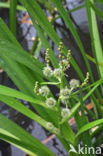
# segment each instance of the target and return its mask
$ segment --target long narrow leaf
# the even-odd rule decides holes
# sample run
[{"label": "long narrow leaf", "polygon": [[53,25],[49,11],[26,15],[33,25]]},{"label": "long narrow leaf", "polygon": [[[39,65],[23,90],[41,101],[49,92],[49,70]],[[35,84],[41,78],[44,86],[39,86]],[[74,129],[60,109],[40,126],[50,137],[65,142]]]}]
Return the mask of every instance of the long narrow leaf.
[{"label": "long narrow leaf", "polygon": [[26,116],[40,124],[44,127],[47,128],[46,125],[48,123],[39,116],[34,113],[21,103],[15,99],[14,98],[2,95],[0,95],[0,100],[14,109],[18,111]]},{"label": "long narrow leaf", "polygon": [[103,55],[100,39],[97,25],[96,16],[94,11],[90,4],[90,2],[94,4],[94,0],[89,0],[91,1],[85,0],[87,11],[88,18],[90,31],[92,42],[93,49],[94,55],[96,58],[97,64],[99,71],[101,77],[103,77],[103,69],[100,65],[99,67],[98,61],[99,62],[103,63]]},{"label": "long narrow leaf", "polygon": [[0,85],[0,95],[4,95],[8,96],[13,97],[27,101],[32,103],[40,105],[44,107],[46,107],[45,103],[42,101],[34,98],[23,93],[13,89]]},{"label": "long narrow leaf", "polygon": [[87,124],[80,129],[76,136],[77,137],[81,134],[90,129],[94,127],[100,125],[98,124],[103,124],[103,119],[99,119],[97,120],[96,120]]},{"label": "long narrow leaf", "polygon": [[[27,132],[11,121],[2,115],[0,113],[0,137],[5,140],[15,145],[28,153],[33,155],[34,153],[34,156],[36,152],[37,155],[43,156],[47,155],[47,154],[51,156],[54,156],[53,152],[52,152],[46,147],[42,144],[37,139],[33,137]],[[14,138],[13,136],[14,134]],[[5,123],[7,124],[4,124]]]},{"label": "long narrow leaf", "polygon": [[16,36],[16,13],[17,1],[19,0],[10,0],[10,5],[9,18],[9,22],[10,28],[12,33]]}]

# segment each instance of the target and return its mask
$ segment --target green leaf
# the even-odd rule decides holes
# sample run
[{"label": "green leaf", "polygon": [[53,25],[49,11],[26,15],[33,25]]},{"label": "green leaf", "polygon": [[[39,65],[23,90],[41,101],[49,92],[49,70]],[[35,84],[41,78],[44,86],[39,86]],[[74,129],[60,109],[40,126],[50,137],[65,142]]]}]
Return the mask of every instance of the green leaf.
[{"label": "green leaf", "polygon": [[[11,107],[12,108],[16,110],[29,118],[35,121],[41,125],[46,129],[50,131],[52,133],[55,133],[51,130],[49,130],[48,126],[47,128],[47,122],[49,122],[45,120],[35,113],[28,108],[24,105],[15,99],[14,98],[2,95],[0,95],[0,100]],[[50,111],[53,116],[53,111],[55,110],[52,110]],[[46,110],[45,111],[46,113]]]},{"label": "green leaf", "polygon": [[[6,56],[8,55],[15,60],[20,63],[28,67],[37,73],[42,76],[43,75],[42,72],[43,65],[36,59],[32,56],[26,52],[19,48],[17,47],[19,46],[14,45],[9,42],[5,41],[7,42],[1,41],[0,46],[0,55],[3,55],[1,56],[6,55]],[[6,48],[5,46],[6,43]],[[18,52],[19,50],[19,54]],[[4,53],[1,53],[2,52]]]},{"label": "green leaf", "polygon": [[54,156],[56,155],[52,152],[45,146],[42,143],[32,136],[27,132],[17,125],[2,115],[0,113],[0,138],[1,138],[6,141],[10,143],[11,143],[17,147],[21,149],[27,153],[33,156],[34,155],[36,154],[42,156],[48,155],[53,156]]},{"label": "green leaf", "polygon": [[[21,66],[20,66],[15,62],[12,60],[12,63],[10,59],[7,58],[9,57],[3,56],[3,59],[5,59],[5,63],[4,61],[2,65],[3,66],[8,74],[16,84],[22,92],[26,94],[34,97],[34,85],[27,75],[29,74],[25,74],[25,68],[22,70]],[[48,110],[44,108],[37,105],[32,104],[32,105],[41,116],[45,119],[46,119],[51,122],[57,123],[57,120],[54,119],[57,118],[57,114],[53,112],[53,114],[49,113],[52,111],[50,110]],[[37,97],[38,99],[38,96]]]},{"label": "green leaf", "polygon": [[3,40],[8,41],[16,45],[21,48],[22,48],[19,43],[14,36],[10,31],[2,19],[0,17],[0,38],[3,42]]},{"label": "green leaf", "polygon": [[4,95],[8,96],[13,97],[27,101],[35,104],[40,105],[47,108],[45,102],[42,101],[38,99],[36,99],[25,94],[16,90],[12,89],[8,87],[6,87],[2,85],[0,85],[0,95]]},{"label": "green leaf", "polygon": [[103,124],[103,119],[99,119],[97,120],[96,120],[87,124],[81,128],[78,132],[76,136],[76,138],[83,133],[88,130],[92,128],[101,124]]},{"label": "green leaf", "polygon": [[18,0],[10,0],[10,5],[9,18],[9,23],[11,32],[13,33],[16,38],[16,9]]},{"label": "green leaf", "polygon": [[94,0],[94,2],[100,4],[100,5],[103,9],[103,1],[101,0]]},{"label": "green leaf", "polygon": [[103,12],[98,9],[93,3],[90,3],[92,8],[93,8],[98,17],[100,17],[100,18],[103,22]]},{"label": "green leaf", "polygon": [[2,95],[0,95],[0,101],[1,101],[8,105],[14,109],[18,111],[31,119],[42,125],[43,127],[47,128],[46,125],[48,123],[39,116],[33,112],[24,105],[15,99],[14,98]]},{"label": "green leaf", "polygon": [[96,61],[98,69],[98,70],[101,77],[102,79],[103,75],[103,69],[100,65],[99,67],[98,61],[99,62],[103,63],[103,55],[102,48],[100,40],[98,28],[96,18],[95,12],[94,11],[90,4],[90,1],[93,5],[94,4],[94,0],[85,0],[85,2],[87,10],[88,19],[89,23],[90,33],[92,42],[92,46],[93,50],[94,53],[93,53],[95,57],[97,62]]},{"label": "green leaf", "polygon": [[[23,65],[19,63],[16,62],[18,61],[13,60],[11,56],[9,56],[9,53],[6,53],[6,55],[2,55],[3,53],[0,56],[0,66],[6,71],[9,76],[20,90],[24,93],[30,96],[35,97],[34,92],[33,93],[35,81],[42,81],[42,77],[38,74],[34,72],[34,74],[30,69],[29,71],[28,66],[26,67]],[[24,52],[24,58],[26,52],[22,49],[20,45],[12,34],[8,29],[6,25],[5,25],[1,19],[0,20],[0,38],[3,43],[3,40],[5,44],[4,45],[9,42],[10,43],[11,41],[11,46],[12,44],[14,48],[15,46],[19,49],[18,50],[17,52],[19,56],[21,50],[23,54]],[[48,109],[48,110],[44,108],[37,105],[32,104],[32,105],[35,109],[41,116],[41,117],[50,122],[52,122],[57,125],[57,120],[54,119],[57,118],[57,114],[54,112],[53,111],[51,115],[51,110]],[[30,55],[28,54],[29,58],[28,59],[31,57],[30,61],[31,60],[34,60],[34,63],[36,60]],[[42,64],[39,62],[37,63],[36,61],[36,66],[38,64],[40,69]],[[38,98],[37,95],[36,98]],[[34,68],[33,70],[35,70]]]}]

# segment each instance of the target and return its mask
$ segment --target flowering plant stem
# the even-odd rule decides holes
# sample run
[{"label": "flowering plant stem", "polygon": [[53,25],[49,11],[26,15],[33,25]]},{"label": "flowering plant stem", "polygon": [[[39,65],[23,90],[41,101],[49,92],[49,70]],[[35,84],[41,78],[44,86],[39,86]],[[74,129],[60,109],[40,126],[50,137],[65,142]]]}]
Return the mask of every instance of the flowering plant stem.
[{"label": "flowering plant stem", "polygon": [[[60,123],[61,119],[61,110],[60,106],[61,98],[61,93],[58,98],[57,104],[58,110],[58,125],[60,132],[61,135],[62,133],[62,131]],[[63,88],[63,72],[62,70],[60,81],[60,92]]]}]

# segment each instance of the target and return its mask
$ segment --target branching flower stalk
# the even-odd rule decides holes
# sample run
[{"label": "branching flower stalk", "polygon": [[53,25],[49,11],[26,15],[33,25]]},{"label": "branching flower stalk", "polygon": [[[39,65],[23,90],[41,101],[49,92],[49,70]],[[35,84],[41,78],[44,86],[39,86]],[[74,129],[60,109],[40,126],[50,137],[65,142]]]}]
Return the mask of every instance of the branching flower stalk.
[{"label": "branching flower stalk", "polygon": [[[65,71],[70,67],[70,63],[71,53],[69,49],[68,51],[66,59],[62,52],[63,48],[63,44],[61,41],[58,48],[59,52],[59,67],[54,69],[51,68],[50,65],[49,49],[46,50],[45,61],[46,61],[46,65],[43,69],[43,73],[45,77],[54,77],[59,81],[55,82],[44,82],[40,84],[44,86],[39,87],[39,83],[37,81],[35,84],[35,88],[34,90],[37,95],[40,95],[45,97],[45,105],[50,109],[54,109],[55,107],[58,115],[58,126],[56,127],[50,122],[47,123],[47,129],[48,129],[57,135],[61,137],[62,137],[63,140],[66,141],[66,139],[63,135],[62,127],[61,122],[63,118],[67,118],[69,116],[70,112],[70,110],[68,108],[69,101],[74,89],[77,88],[81,89],[82,88],[87,84],[89,78],[89,74],[88,72],[84,81],[80,86],[80,84],[79,80],[74,79],[70,80],[69,84],[69,88],[63,84],[63,79],[65,75]],[[47,85],[57,85],[58,83],[60,91],[59,94],[59,96],[57,100],[57,101],[51,96],[50,95],[50,90]],[[65,108],[62,109],[60,104],[63,103],[65,104]],[[83,108],[82,110],[84,111]],[[77,123],[78,125],[78,122]]]}]

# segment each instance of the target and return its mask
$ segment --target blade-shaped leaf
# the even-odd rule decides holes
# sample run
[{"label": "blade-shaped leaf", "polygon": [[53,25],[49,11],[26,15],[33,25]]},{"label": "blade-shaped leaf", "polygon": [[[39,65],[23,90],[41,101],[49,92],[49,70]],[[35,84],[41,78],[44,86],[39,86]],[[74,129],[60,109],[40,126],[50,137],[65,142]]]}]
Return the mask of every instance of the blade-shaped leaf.
[{"label": "blade-shaped leaf", "polygon": [[16,90],[12,89],[8,87],[6,87],[2,85],[0,85],[0,95],[4,95],[8,96],[13,97],[27,101],[32,103],[40,105],[44,107],[46,107],[45,102],[44,102],[40,100],[29,96],[23,93]]},{"label": "blade-shaped leaf", "polygon": [[96,61],[97,65],[97,68],[98,66],[100,76],[103,77],[103,69],[100,65],[99,67],[98,61],[99,62],[103,63],[103,55],[102,48],[100,40],[98,28],[97,24],[96,17],[95,13],[92,7],[91,8],[91,3],[95,4],[94,3],[94,0],[89,0],[91,1],[85,0],[86,8],[87,8],[87,12],[89,24],[90,33],[92,41],[92,43],[93,53],[95,57],[97,62]]},{"label": "blade-shaped leaf", "polygon": [[25,151],[29,154],[35,155],[36,154],[42,156],[43,156],[47,155],[54,156],[53,152],[52,152],[46,147],[42,144],[37,139],[32,136],[27,132],[17,125],[2,115],[0,113],[0,137],[5,140],[13,144],[21,149]]},{"label": "blade-shaped leaf", "polygon": [[90,129],[94,127],[100,125],[98,124],[103,124],[103,119],[100,119],[96,120],[87,124],[81,128],[78,132],[76,136],[77,137],[81,134]]}]

